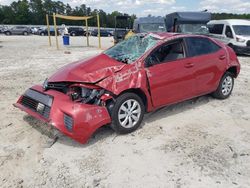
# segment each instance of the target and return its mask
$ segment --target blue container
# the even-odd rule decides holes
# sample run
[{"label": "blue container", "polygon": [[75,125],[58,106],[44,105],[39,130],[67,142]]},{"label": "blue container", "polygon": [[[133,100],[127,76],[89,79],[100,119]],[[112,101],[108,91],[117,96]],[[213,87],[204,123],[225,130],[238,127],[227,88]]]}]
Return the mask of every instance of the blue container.
[{"label": "blue container", "polygon": [[70,39],[69,35],[64,35],[63,38],[63,45],[69,45],[70,43]]}]

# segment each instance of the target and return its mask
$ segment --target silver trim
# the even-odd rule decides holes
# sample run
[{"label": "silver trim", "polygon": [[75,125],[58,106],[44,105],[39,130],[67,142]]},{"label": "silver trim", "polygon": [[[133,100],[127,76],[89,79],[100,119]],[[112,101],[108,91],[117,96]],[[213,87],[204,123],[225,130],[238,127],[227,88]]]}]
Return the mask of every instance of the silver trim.
[{"label": "silver trim", "polygon": [[120,107],[118,113],[118,119],[121,126],[125,128],[131,128],[135,126],[138,122],[141,116],[141,107],[137,100],[131,99],[127,99]]}]

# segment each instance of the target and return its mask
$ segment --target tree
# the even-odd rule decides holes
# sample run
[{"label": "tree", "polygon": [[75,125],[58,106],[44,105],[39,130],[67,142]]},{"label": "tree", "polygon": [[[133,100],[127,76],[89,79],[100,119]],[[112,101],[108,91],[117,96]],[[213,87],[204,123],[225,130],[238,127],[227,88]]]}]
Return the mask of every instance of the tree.
[{"label": "tree", "polygon": [[46,14],[44,9],[44,5],[42,1],[43,0],[30,0],[30,6],[32,18],[33,18],[31,22],[33,23],[31,24],[36,24],[45,23],[45,17],[44,15]]},{"label": "tree", "polygon": [[[99,9],[95,9],[93,10],[89,7],[84,4],[72,8],[69,4],[65,4],[61,1],[45,0],[17,0],[12,2],[10,6],[0,6],[0,24],[36,24],[41,25],[45,24],[45,15],[47,14],[51,15],[55,13],[73,16],[91,16],[96,17],[97,12],[100,17],[100,23],[101,27],[110,27],[115,28],[115,16],[128,15],[117,11],[113,11],[112,13],[107,13],[103,10]],[[250,14],[243,14],[221,13],[212,13],[212,19],[229,19],[233,18],[242,19],[250,19]],[[63,23],[70,25],[83,25],[83,21],[74,21],[58,19],[57,24],[59,25]],[[98,21],[94,18],[89,20],[89,26],[96,26]],[[117,27],[129,27],[125,22],[119,22],[118,20]],[[131,15],[130,28],[133,22],[137,15]],[[50,23],[53,23],[52,17],[50,17]]]},{"label": "tree", "polygon": [[16,24],[30,24],[31,22],[31,13],[29,7],[29,2],[26,0],[20,0],[17,2],[13,2],[10,6],[14,13],[13,17],[12,18],[12,22]]}]

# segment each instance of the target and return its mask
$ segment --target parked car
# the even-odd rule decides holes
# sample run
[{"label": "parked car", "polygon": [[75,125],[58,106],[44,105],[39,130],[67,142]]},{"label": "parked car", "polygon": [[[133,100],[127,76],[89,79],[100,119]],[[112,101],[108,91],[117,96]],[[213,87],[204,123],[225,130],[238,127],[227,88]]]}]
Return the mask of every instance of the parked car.
[{"label": "parked car", "polygon": [[5,30],[4,33],[6,35],[29,35],[31,33],[31,29],[29,27],[25,26],[15,26],[10,29]]},{"label": "parked car", "polygon": [[36,85],[27,90],[18,100],[14,105],[24,111],[38,119],[43,120],[70,137],[84,144],[96,130],[103,125],[110,125],[117,133],[130,133],[139,127],[141,123],[145,112],[149,112],[164,106],[207,94],[212,94],[215,98],[222,99],[228,98],[233,90],[234,80],[238,75],[240,71],[240,65],[236,55],[232,49],[226,45],[208,37],[195,35],[183,35],[171,33],[146,34],[145,35],[139,34],[133,36],[128,39],[121,42],[97,56],[70,64],[60,69],[48,79],[46,79],[43,85]]},{"label": "parked car", "polygon": [[[47,36],[48,34],[48,29],[47,28],[43,28],[37,31],[40,32],[38,34],[42,36]],[[55,36],[55,31],[54,27],[50,27],[50,34],[51,36]],[[57,29],[57,34],[60,35],[59,29]]]},{"label": "parked car", "polygon": [[1,27],[0,25],[0,35],[2,32],[3,34],[5,30],[8,29],[6,26],[2,25]]},{"label": "parked car", "polygon": [[246,20],[234,19],[230,19],[226,20],[213,20],[208,23],[209,32],[215,37],[227,44],[238,54],[249,54],[250,56],[250,21]]},{"label": "parked car", "polygon": [[68,33],[72,36],[84,36],[85,34],[85,32],[83,28],[81,27],[69,27],[68,29]]},{"label": "parked car", "polygon": [[36,34],[40,28],[41,27],[32,27],[34,26],[30,27],[31,31],[32,34]]},{"label": "parked car", "polygon": [[[100,36],[103,37],[101,36],[105,37],[109,37],[113,35],[112,34],[106,30],[102,29],[100,29]],[[98,36],[98,29],[94,29],[91,33],[91,36]]]}]

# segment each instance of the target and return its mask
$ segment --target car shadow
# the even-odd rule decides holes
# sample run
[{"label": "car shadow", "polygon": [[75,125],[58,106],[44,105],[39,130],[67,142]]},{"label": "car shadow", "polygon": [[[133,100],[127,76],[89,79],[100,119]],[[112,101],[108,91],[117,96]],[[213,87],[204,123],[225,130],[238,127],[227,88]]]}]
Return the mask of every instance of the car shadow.
[{"label": "car shadow", "polygon": [[[55,131],[55,129],[48,126],[48,124],[42,122],[28,115],[25,115],[23,119],[32,127],[43,135],[46,135],[48,138],[48,147],[51,147],[54,143],[58,142],[62,144],[74,147],[82,147],[82,148],[102,142],[106,140],[106,138],[111,137],[114,139],[118,136],[117,135],[109,126],[104,126],[98,129],[97,130],[86,144],[81,144],[66,136],[58,131]],[[214,99],[209,95],[206,95],[182,102],[171,105],[164,107],[161,108],[149,113],[145,114],[144,118],[142,122],[141,128],[147,124],[152,123],[157,120],[168,117],[169,116],[181,113],[188,110],[193,109],[208,103],[209,101]]]},{"label": "car shadow", "polygon": [[249,55],[247,54],[237,54],[237,57],[250,57],[250,53]]}]

